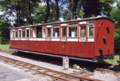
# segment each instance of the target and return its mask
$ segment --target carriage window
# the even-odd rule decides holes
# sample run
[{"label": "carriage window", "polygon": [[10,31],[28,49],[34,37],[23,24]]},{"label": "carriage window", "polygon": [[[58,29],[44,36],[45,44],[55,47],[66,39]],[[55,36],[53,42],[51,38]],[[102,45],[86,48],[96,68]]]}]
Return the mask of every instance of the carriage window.
[{"label": "carriage window", "polygon": [[46,37],[46,29],[43,29],[43,37]]},{"label": "carriage window", "polygon": [[77,37],[77,26],[73,27],[69,27],[69,37]]},{"label": "carriage window", "polygon": [[62,37],[66,37],[66,27],[62,27]]},{"label": "carriage window", "polygon": [[21,37],[21,31],[19,31],[19,37]]},{"label": "carriage window", "polygon": [[18,31],[16,31],[15,34],[16,37],[18,37]]},{"label": "carriage window", "polygon": [[27,37],[29,37],[29,30],[25,31],[27,32]]},{"label": "carriage window", "polygon": [[25,37],[25,31],[22,31],[22,37]]},{"label": "carriage window", "polygon": [[94,25],[89,25],[89,36],[92,37],[94,36]]},{"label": "carriage window", "polygon": [[86,26],[81,26],[80,36],[86,36]]},{"label": "carriage window", "polygon": [[53,37],[59,37],[59,28],[53,28]]},{"label": "carriage window", "polygon": [[42,27],[37,27],[37,37],[42,37]]},{"label": "carriage window", "polygon": [[14,38],[15,36],[14,35],[14,31],[12,31],[11,36],[12,37]]},{"label": "carriage window", "polygon": [[32,30],[30,30],[30,37],[32,37]]},{"label": "carriage window", "polygon": [[51,33],[50,28],[47,28],[47,37],[50,37],[51,35]]}]

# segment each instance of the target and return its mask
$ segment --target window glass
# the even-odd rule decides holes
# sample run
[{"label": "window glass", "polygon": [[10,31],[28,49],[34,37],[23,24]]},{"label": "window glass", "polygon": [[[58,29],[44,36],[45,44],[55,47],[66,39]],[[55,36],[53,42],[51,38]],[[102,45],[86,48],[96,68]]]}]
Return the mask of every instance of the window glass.
[{"label": "window glass", "polygon": [[29,30],[27,30],[27,37],[29,37]]},{"label": "window glass", "polygon": [[16,31],[15,36],[18,37],[18,31]]},{"label": "window glass", "polygon": [[59,37],[59,28],[53,28],[53,37]]},{"label": "window glass", "polygon": [[19,31],[19,37],[21,37],[21,31]]},{"label": "window glass", "polygon": [[13,37],[16,37],[14,35],[14,31],[12,31],[11,37],[15,38]]},{"label": "window glass", "polygon": [[62,27],[62,37],[66,37],[66,27]]},{"label": "window glass", "polygon": [[25,37],[25,31],[22,31],[22,37]]},{"label": "window glass", "polygon": [[94,36],[94,25],[89,25],[89,36],[92,37]]},{"label": "window glass", "polygon": [[32,30],[30,30],[30,37],[32,37]]},{"label": "window glass", "polygon": [[69,37],[77,37],[77,26],[73,27],[69,27]]},{"label": "window glass", "polygon": [[86,26],[81,26],[80,36],[86,36]]},{"label": "window glass", "polygon": [[50,37],[51,35],[51,33],[50,28],[47,28],[47,37]]},{"label": "window glass", "polygon": [[46,29],[43,29],[43,37],[46,37]]},{"label": "window glass", "polygon": [[37,27],[37,37],[42,37],[42,27]]}]

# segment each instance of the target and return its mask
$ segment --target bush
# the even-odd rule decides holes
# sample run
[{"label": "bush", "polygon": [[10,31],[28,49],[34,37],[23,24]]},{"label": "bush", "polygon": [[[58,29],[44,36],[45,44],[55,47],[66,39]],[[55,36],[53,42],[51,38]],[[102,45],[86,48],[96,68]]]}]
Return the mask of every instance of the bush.
[{"label": "bush", "polygon": [[9,44],[9,40],[7,38],[3,37],[2,36],[0,42],[1,40],[1,44]]}]

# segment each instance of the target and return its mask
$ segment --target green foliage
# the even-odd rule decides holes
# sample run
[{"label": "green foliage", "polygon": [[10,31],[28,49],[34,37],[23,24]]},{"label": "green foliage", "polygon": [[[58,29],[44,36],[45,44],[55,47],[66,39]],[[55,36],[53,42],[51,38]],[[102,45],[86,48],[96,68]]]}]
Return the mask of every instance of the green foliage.
[{"label": "green foliage", "polygon": [[[44,6],[38,6],[40,7],[36,8],[36,12],[34,14],[35,16],[33,18],[33,22],[34,24],[39,23],[45,23],[45,19],[47,12],[46,14],[47,10],[47,5],[42,5]],[[48,15],[50,15],[47,22],[53,22],[54,20],[54,18],[51,11],[50,14]]]},{"label": "green foliage", "polygon": [[120,40],[120,27],[119,29],[116,29],[114,30],[114,34],[115,40]]},{"label": "green foliage", "polygon": [[5,44],[9,42],[10,37],[9,36],[10,32],[9,27],[10,27],[10,23],[5,20],[1,18],[0,21],[0,42],[1,44]]},{"label": "green foliage", "polygon": [[110,14],[112,19],[114,19],[115,23],[115,27],[114,34],[115,40],[120,40],[120,14],[119,16],[120,12],[120,1],[116,2],[118,3],[118,7],[113,7]]},{"label": "green foliage", "polygon": [[114,18],[115,23],[114,36],[115,42],[114,47],[115,45],[115,52],[118,53],[119,52],[120,42],[120,14],[119,16],[120,12],[120,1],[117,1],[117,6],[112,8],[111,13],[110,11],[110,16],[113,20]]},{"label": "green foliage", "polygon": [[81,19],[85,13],[81,10],[80,10],[78,15]]},{"label": "green foliage", "polygon": [[94,36],[94,33],[93,32],[95,31],[91,30],[89,32],[89,36]]}]

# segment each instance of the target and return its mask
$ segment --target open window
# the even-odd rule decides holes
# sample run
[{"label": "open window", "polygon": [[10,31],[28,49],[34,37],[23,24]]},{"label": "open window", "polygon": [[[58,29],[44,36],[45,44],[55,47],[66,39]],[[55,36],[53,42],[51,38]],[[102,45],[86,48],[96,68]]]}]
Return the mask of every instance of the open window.
[{"label": "open window", "polygon": [[85,37],[86,35],[86,25],[81,25],[80,28],[80,35],[81,37]]},{"label": "open window", "polygon": [[94,37],[94,25],[89,25],[89,37]]},{"label": "open window", "polygon": [[22,36],[24,39],[25,35],[25,30],[23,30],[22,32]]},{"label": "open window", "polygon": [[15,37],[15,33],[14,35],[15,31],[11,31],[11,37],[14,38]]},{"label": "open window", "polygon": [[47,37],[50,37],[51,35],[51,28],[47,28]]},{"label": "open window", "polygon": [[77,37],[77,26],[71,26],[73,27],[69,27],[69,37]]},{"label": "open window", "polygon": [[59,28],[53,28],[53,37],[59,37]]},{"label": "open window", "polygon": [[26,36],[27,38],[32,37],[32,30],[31,29],[27,29],[26,32]]},{"label": "open window", "polygon": [[30,36],[28,37],[32,37],[32,30],[30,28],[29,33]]},{"label": "open window", "polygon": [[18,35],[18,31],[15,31],[15,36],[17,39]]},{"label": "open window", "polygon": [[27,33],[26,37],[29,37],[29,30],[26,30],[26,35]]},{"label": "open window", "polygon": [[46,29],[44,27],[43,30],[42,36],[45,37],[46,37]]},{"label": "open window", "polygon": [[37,27],[37,37],[40,38],[42,37],[42,27]]},{"label": "open window", "polygon": [[66,30],[67,28],[66,27],[62,27],[62,37],[66,37]]},{"label": "open window", "polygon": [[21,30],[19,30],[19,39],[21,36]]}]

